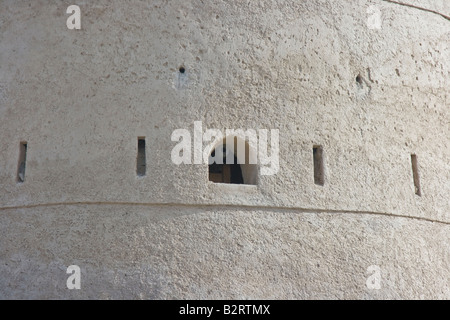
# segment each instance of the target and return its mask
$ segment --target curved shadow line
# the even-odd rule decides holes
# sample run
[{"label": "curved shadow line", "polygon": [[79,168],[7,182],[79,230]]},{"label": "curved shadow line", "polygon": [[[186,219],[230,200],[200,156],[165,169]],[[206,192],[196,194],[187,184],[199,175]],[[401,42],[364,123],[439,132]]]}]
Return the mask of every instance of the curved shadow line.
[{"label": "curved shadow line", "polygon": [[294,211],[304,213],[336,213],[359,214],[367,214],[412,219],[429,222],[450,225],[450,221],[437,220],[429,218],[416,216],[412,216],[392,213],[384,212],[371,211],[335,209],[306,208],[300,207],[294,207],[262,205],[230,204],[194,204],[172,203],[150,203],[128,202],[104,202],[87,201],[83,202],[69,202],[49,203],[15,206],[0,207],[0,211],[20,209],[26,209],[43,207],[62,206],[91,205],[111,205],[134,206],[152,206],[181,207],[207,207],[211,208],[215,207],[222,208],[262,209],[290,211]]},{"label": "curved shadow line", "polygon": [[448,16],[442,13],[435,10],[429,9],[411,4],[407,3],[400,2],[392,0],[383,0],[383,1],[391,3],[396,4],[403,6],[409,7],[421,10],[427,12],[433,13],[438,15],[448,20],[450,20],[450,16]]}]

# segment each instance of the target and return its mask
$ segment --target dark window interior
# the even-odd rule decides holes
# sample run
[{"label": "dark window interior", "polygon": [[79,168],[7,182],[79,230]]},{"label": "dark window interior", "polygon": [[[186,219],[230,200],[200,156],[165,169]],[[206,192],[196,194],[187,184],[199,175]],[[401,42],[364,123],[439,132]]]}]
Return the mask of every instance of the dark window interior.
[{"label": "dark window interior", "polygon": [[[244,184],[243,179],[241,167],[237,162],[236,156],[234,156],[234,160],[232,164],[226,164],[226,160],[225,156],[226,152],[226,146],[223,146],[223,152],[224,156],[223,160],[223,164],[218,164],[215,162],[209,165],[209,180],[216,183],[223,183],[240,184]],[[211,154],[214,158],[215,154],[215,150]]]}]

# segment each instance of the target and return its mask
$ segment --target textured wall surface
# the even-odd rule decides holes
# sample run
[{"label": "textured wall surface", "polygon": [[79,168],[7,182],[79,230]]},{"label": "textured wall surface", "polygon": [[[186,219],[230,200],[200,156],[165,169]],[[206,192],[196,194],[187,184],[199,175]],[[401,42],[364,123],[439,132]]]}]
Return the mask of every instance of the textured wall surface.
[{"label": "textured wall surface", "polygon": [[[163,206],[141,206],[81,205],[12,210],[2,213],[2,254],[0,285],[3,298],[32,298],[151,299],[320,299],[449,298],[450,290],[448,285],[450,226],[432,222],[397,217],[328,212],[317,213],[270,209],[243,209],[216,207],[203,208],[178,206],[167,208]],[[73,264],[81,267],[81,290],[66,289],[66,267]],[[380,290],[367,289],[366,281],[371,274],[366,269],[372,265],[378,266],[381,271]]]},{"label": "textured wall surface", "polygon": [[[379,0],[329,1],[89,1],[2,1],[0,8],[0,298],[354,298],[450,298],[450,42],[450,21],[434,13]],[[171,162],[172,132],[179,127],[193,131],[194,121],[202,121],[204,128],[279,129],[280,169],[275,176],[259,176],[257,186],[215,184],[208,181],[208,165],[176,165]],[[312,147],[321,144],[325,157],[325,185],[314,185]],[[143,178],[136,175],[137,137],[147,137],[147,174]],[[82,270],[81,290],[66,289],[66,267],[77,264]],[[20,141],[28,142],[25,183],[16,182]],[[81,30],[68,30],[66,9],[72,3],[81,7]],[[404,1],[450,15],[449,1]],[[367,288],[368,267],[374,265],[381,269],[381,289]],[[415,195],[410,154],[417,154],[422,196]],[[379,28],[369,28],[373,8],[381,14]]]}]

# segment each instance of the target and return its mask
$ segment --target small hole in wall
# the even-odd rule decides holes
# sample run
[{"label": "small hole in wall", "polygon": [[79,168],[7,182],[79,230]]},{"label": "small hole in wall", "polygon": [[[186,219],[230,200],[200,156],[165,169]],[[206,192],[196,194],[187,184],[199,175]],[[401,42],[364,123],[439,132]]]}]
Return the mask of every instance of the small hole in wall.
[{"label": "small hole in wall", "polygon": [[180,73],[183,74],[184,74],[186,70],[185,69],[184,67],[180,67],[179,70]]},{"label": "small hole in wall", "polygon": [[418,162],[417,157],[415,154],[411,154],[411,161],[413,176],[414,187],[415,189],[415,193],[417,196],[421,196],[421,190],[419,174]]},{"label": "small hole in wall", "polygon": [[19,155],[19,159],[17,175],[17,182],[19,182],[21,183],[25,181],[25,170],[26,166],[27,146],[27,142],[21,142],[20,145]]},{"label": "small hole in wall", "polygon": [[320,146],[313,146],[313,154],[314,174],[314,181],[316,185],[318,185],[323,186],[325,181],[324,165],[323,152],[323,148]]},{"label": "small hole in wall", "polygon": [[138,176],[145,176],[146,174],[146,146],[145,137],[138,137],[137,164],[136,168],[136,172]]},{"label": "small hole in wall", "polygon": [[362,82],[362,78],[361,75],[358,74],[356,77],[356,79],[355,79],[358,84],[362,84],[363,80]]}]

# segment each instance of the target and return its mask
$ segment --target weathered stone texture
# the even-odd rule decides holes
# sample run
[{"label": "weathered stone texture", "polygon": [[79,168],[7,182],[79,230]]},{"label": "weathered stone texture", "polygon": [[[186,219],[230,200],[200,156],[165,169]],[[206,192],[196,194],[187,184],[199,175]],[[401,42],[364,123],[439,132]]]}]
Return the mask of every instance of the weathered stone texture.
[{"label": "weathered stone texture", "polygon": [[[368,299],[401,298],[450,298],[450,21],[436,14],[379,0],[237,1],[71,1],[81,7],[81,30],[67,30],[67,4],[60,1],[32,1],[2,0],[0,8],[0,298],[253,298],[272,299],[345,298]],[[205,128],[280,129],[280,171],[274,176],[259,176],[258,186],[212,184],[208,180],[207,165],[174,165],[171,161],[171,133],[178,128],[193,130],[193,121],[202,121]],[[314,185],[312,147],[321,144],[325,157],[325,186]],[[147,137],[147,176],[136,177],[137,137]],[[66,289],[66,268],[75,263],[82,269],[82,290]],[[25,183],[16,182],[20,141],[28,142]],[[371,264],[381,267],[381,290],[370,290],[365,286]],[[405,1],[450,15],[450,1]],[[418,156],[422,196],[415,195],[410,154]],[[369,6],[381,12],[381,29],[368,28]]]}]

